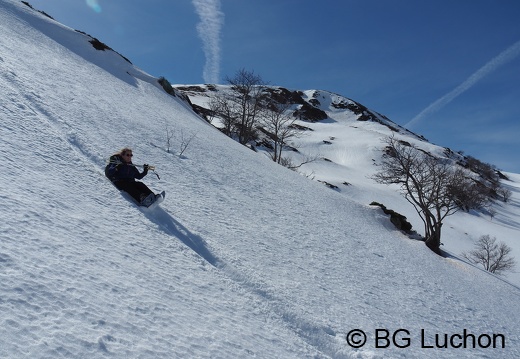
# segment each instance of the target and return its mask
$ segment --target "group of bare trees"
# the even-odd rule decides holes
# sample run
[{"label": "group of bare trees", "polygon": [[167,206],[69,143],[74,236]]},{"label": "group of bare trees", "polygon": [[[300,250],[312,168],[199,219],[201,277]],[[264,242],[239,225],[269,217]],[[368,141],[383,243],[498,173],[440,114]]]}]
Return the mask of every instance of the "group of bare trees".
[{"label": "group of bare trees", "polygon": [[[433,251],[440,254],[441,232],[443,221],[446,217],[460,210],[480,209],[487,205],[490,200],[490,192],[501,193],[506,202],[510,195],[507,191],[501,190],[498,184],[493,181],[493,192],[480,181],[475,180],[469,171],[449,159],[437,157],[418,148],[410,143],[399,140],[392,136],[385,139],[386,152],[380,168],[374,177],[377,182],[385,184],[397,184],[407,201],[412,205],[424,224],[425,240],[426,245]],[[500,270],[510,269],[514,262],[509,256],[510,249],[504,244],[497,245],[488,236],[480,240],[480,247],[467,255],[476,262],[483,264],[486,269],[493,272]]]},{"label": "group of bare trees", "polygon": [[[501,188],[492,168],[471,157],[467,156],[467,168],[460,166],[448,158],[437,157],[392,136],[386,139],[386,153],[379,171],[374,177],[377,182],[387,184],[398,184],[404,197],[412,205],[424,224],[425,244],[433,251],[440,254],[442,224],[445,218],[460,210],[481,209],[489,203],[491,194],[501,196],[506,202],[512,194],[506,190]],[[289,139],[298,136],[301,132],[295,124],[297,118],[291,110],[292,104],[278,102],[268,96],[267,85],[261,78],[253,72],[241,69],[231,78],[225,78],[230,90],[220,92],[212,97],[210,104],[210,114],[222,121],[222,132],[245,145],[258,138],[259,131],[263,133],[271,145],[269,154],[273,161],[284,164],[285,160],[282,156],[282,152]],[[487,253],[500,253],[484,264],[487,270],[496,271],[507,269],[514,261],[508,257],[509,252],[504,245],[497,246],[486,239],[479,242],[482,246],[469,254],[476,262],[483,264]],[[476,180],[471,172],[481,174],[483,181]]]},{"label": "group of bare trees", "polygon": [[263,90],[266,85],[259,75],[257,75],[252,72],[243,69],[238,71],[233,78],[226,78],[226,82],[230,85],[230,91],[220,93],[213,97],[210,103],[210,109],[213,115],[219,117],[222,121],[224,125],[224,133],[231,137],[236,136],[239,143],[246,144],[250,141],[255,138],[256,128],[261,110],[263,98],[262,99]]},{"label": "group of bare trees", "polygon": [[[193,133],[186,134],[185,131],[181,129],[180,131],[168,125],[165,125],[165,136],[166,152],[171,153],[175,151],[173,148],[175,142],[178,146],[178,156],[182,157],[184,152],[185,152],[195,138],[197,136]],[[177,134],[180,137],[174,139]]]},{"label": "group of bare trees", "polygon": [[266,93],[267,85],[260,76],[251,71],[241,69],[231,78],[226,78],[226,82],[229,86],[229,91],[223,91],[211,98],[210,109],[212,116],[219,118],[223,125],[222,130],[226,135],[236,138],[238,142],[245,145],[257,138],[260,128],[272,146],[269,153],[272,160],[278,163],[283,163],[282,152],[289,139],[295,137],[301,132],[294,124],[297,119],[290,111],[290,103],[279,103],[271,99]]}]

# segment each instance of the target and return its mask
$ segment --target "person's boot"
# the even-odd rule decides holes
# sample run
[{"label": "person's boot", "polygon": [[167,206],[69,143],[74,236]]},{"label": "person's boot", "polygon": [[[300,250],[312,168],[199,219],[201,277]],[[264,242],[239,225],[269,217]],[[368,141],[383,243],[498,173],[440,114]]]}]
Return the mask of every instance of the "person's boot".
[{"label": "person's boot", "polygon": [[141,205],[145,206],[147,207],[151,205],[155,200],[156,199],[155,194],[152,193],[147,196],[146,195],[142,195],[142,197],[146,197],[141,200]]}]

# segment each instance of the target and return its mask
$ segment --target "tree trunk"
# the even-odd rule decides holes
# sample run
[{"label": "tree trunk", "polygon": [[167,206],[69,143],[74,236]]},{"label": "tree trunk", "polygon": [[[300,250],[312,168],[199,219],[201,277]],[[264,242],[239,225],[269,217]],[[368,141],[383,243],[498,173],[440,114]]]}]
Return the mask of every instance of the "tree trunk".
[{"label": "tree trunk", "polygon": [[441,255],[440,247],[441,243],[440,241],[441,235],[441,225],[443,224],[436,224],[433,229],[432,227],[431,233],[425,242],[426,246],[431,249],[431,250],[437,254]]}]

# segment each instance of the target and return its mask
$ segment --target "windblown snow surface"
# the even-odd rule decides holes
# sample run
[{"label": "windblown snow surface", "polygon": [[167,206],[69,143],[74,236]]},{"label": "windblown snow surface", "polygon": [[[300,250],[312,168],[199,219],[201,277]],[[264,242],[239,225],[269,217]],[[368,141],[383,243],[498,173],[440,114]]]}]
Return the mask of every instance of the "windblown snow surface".
[{"label": "windblown snow surface", "polygon": [[[184,102],[163,92],[154,79],[113,52],[94,50],[86,35],[76,32],[13,0],[0,0],[0,152],[3,164],[0,191],[0,358],[501,358],[520,358],[520,292],[517,287],[454,258],[437,257],[419,241],[411,240],[393,227],[382,212],[271,162],[265,156],[242,147],[196,116]],[[165,190],[168,196],[158,209],[143,211],[126,199],[104,178],[103,169],[108,156],[125,145],[134,149],[134,162],[155,164],[160,180],[151,173],[144,179],[155,191]],[[167,127],[175,129],[171,154],[166,151],[165,131]],[[182,137],[196,135],[182,156],[177,156]],[[513,205],[518,207],[518,189],[512,181]]]}]

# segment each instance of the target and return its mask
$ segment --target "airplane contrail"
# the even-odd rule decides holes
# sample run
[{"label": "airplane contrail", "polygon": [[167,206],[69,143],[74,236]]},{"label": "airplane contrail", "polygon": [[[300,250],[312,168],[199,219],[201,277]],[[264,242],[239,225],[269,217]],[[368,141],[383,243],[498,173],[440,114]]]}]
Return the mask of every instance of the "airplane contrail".
[{"label": "airplane contrail", "polygon": [[520,54],[520,40],[495,57],[474,73],[458,86],[454,89],[431,104],[422,111],[411,120],[403,126],[409,128],[416,124],[425,117],[433,112],[437,111],[476,84],[480,80],[487,75],[498,68],[516,57]]},{"label": "airplane contrail", "polygon": [[197,25],[197,31],[203,43],[203,49],[206,57],[206,61],[203,72],[203,78],[206,83],[211,83],[215,84],[219,82],[220,74],[220,60],[221,56],[220,39],[220,33],[224,20],[224,14],[220,9],[220,0],[192,0],[193,4],[197,13],[200,17],[200,21]]},{"label": "airplane contrail", "polygon": [[102,10],[100,5],[97,0],[86,0],[87,5],[93,10],[98,13],[100,13]]}]

